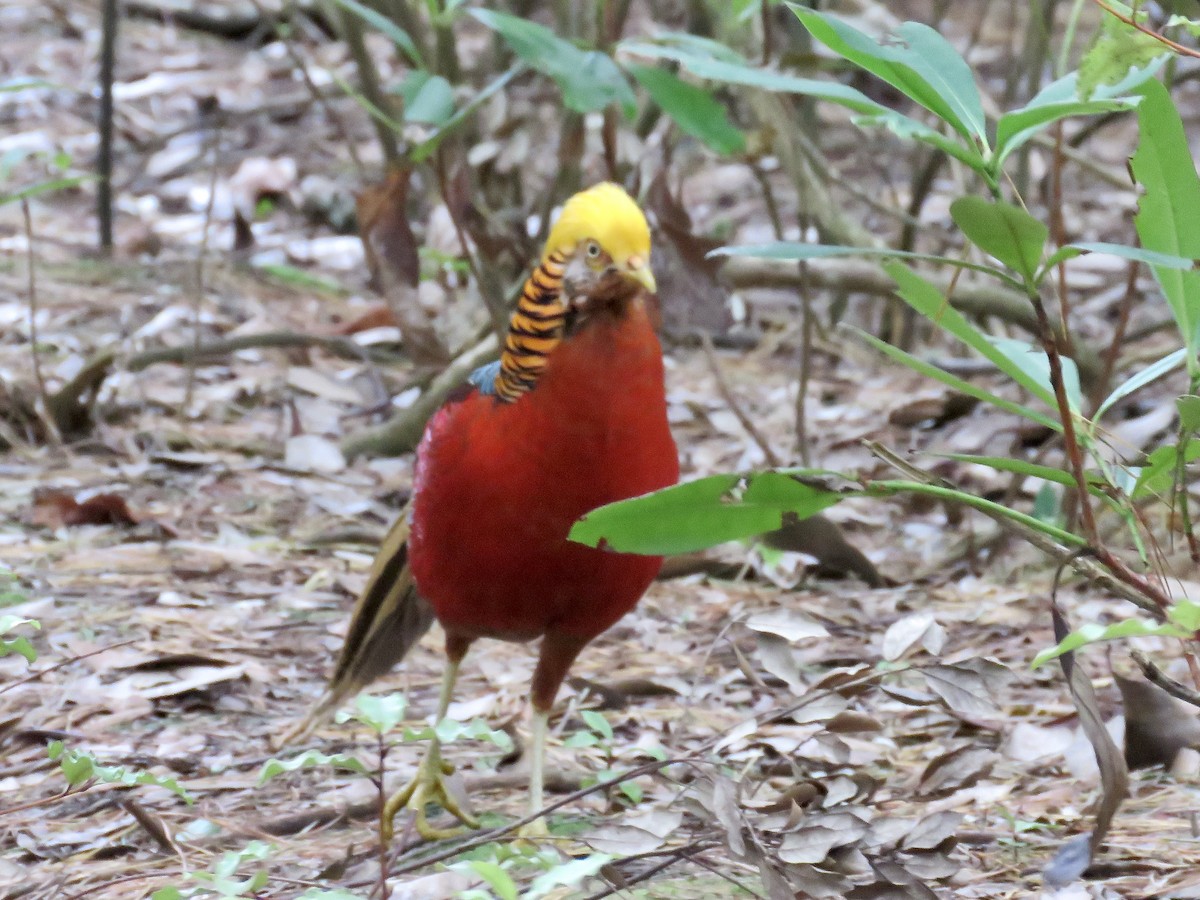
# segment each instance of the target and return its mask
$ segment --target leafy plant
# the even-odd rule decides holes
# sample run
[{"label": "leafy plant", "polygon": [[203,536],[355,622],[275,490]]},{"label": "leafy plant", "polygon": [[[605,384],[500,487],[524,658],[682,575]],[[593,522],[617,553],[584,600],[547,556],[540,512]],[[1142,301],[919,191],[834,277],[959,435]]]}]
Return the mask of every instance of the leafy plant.
[{"label": "leafy plant", "polygon": [[76,788],[93,782],[131,786],[148,785],[162,787],[172,792],[189,804],[194,802],[190,794],[173,777],[156,775],[147,771],[121,766],[104,765],[92,754],[85,751],[67,748],[61,740],[54,740],[47,746],[49,759],[56,761],[70,788]]},{"label": "leafy plant", "polygon": [[[1045,538],[1062,548],[1086,547],[1156,622],[1148,632],[1135,624],[1086,628],[1071,638],[1070,646],[1140,632],[1189,637],[1196,632],[1176,615],[1180,607],[1101,540],[1091,500],[1097,498],[1124,521],[1134,545],[1145,558],[1144,518],[1135,505],[1173,488],[1185,534],[1196,554],[1184,485],[1187,463],[1200,456],[1192,436],[1200,424],[1200,276],[1193,267],[1200,249],[1200,186],[1179,116],[1166,89],[1153,77],[1163,66],[1165,48],[1114,75],[1090,79],[1083,94],[1076,72],[1058,79],[1021,107],[1003,112],[988,124],[973,76],[956,50],[933,30],[914,23],[902,24],[889,43],[879,42],[832,16],[789,4],[811,35],[843,58],[884,81],[938,121],[938,128],[885,107],[846,85],[800,79],[754,67],[724,51],[671,37],[625,45],[624,52],[673,61],[697,78],[813,97],[849,108],[860,127],[882,127],[934,147],[975,172],[984,191],[955,198],[949,210],[969,251],[953,257],[892,250],[788,242],[724,248],[717,253],[798,261],[866,254],[883,257],[899,298],[924,319],[994,365],[1025,400],[975,385],[861,331],[853,333],[882,353],[941,383],[1057,433],[1066,453],[1063,467],[1037,466],[1020,459],[976,457],[971,461],[1076,490],[1079,516],[1062,517],[1035,506],[1035,516],[999,505],[939,481],[908,478],[879,483],[799,469],[712,476],[593,511],[576,523],[571,538],[590,545],[654,554],[690,551],[774,529],[851,496],[922,492],[974,507]],[[1096,243],[1052,244],[1050,227],[1029,212],[1021,197],[1006,189],[1005,163],[1040,132],[1067,117],[1136,110],[1141,138],[1131,169],[1145,190],[1136,221],[1141,247]],[[1085,253],[1105,253],[1151,267],[1170,306],[1183,346],[1117,384],[1089,415],[1065,328],[1053,322],[1041,295],[1058,289],[1053,276],[1064,261]],[[1121,399],[1185,365],[1190,392],[1179,399],[1180,425],[1176,445],[1158,449],[1141,465],[1121,464],[1102,452],[1107,438],[1100,419]],[[1036,344],[990,334],[954,307],[950,296],[913,267],[919,262],[972,270],[1026,297],[1038,323]]]},{"label": "leafy plant", "polygon": [[0,657],[16,653],[22,655],[29,664],[37,660],[37,653],[27,636],[19,635],[10,638],[5,636],[18,628],[27,627],[35,630],[40,628],[40,623],[36,620],[9,614],[2,614],[0,618]]}]

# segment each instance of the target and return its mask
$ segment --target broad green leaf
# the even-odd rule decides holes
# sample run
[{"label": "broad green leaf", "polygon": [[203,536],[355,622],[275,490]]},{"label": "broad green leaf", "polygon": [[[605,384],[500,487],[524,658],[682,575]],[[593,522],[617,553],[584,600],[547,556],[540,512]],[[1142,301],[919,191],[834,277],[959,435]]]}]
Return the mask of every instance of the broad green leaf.
[{"label": "broad green leaf", "polygon": [[[561,886],[574,887],[585,879],[594,875],[615,858],[610,854],[596,853],[586,857],[570,859],[557,865],[535,878],[524,896],[525,900],[537,900],[553,892]],[[581,892],[571,892],[576,896],[582,896]]]},{"label": "broad green leaf", "polygon": [[1088,623],[1075,630],[1054,647],[1042,651],[1034,659],[1031,665],[1034,669],[1064,654],[1093,643],[1133,637],[1152,636],[1160,636],[1186,638],[1190,636],[1186,630],[1175,624],[1167,623],[1155,623],[1132,618],[1107,626],[1096,623]]},{"label": "broad green leaf", "polygon": [[355,697],[355,713],[338,713],[337,721],[346,721],[353,718],[380,734],[385,734],[393,730],[404,718],[407,706],[406,697],[401,693],[394,693],[387,695],[374,695],[362,693]]},{"label": "broad green leaf", "polygon": [[492,81],[439,127],[432,135],[409,151],[408,156],[413,163],[419,163],[431,156],[442,140],[466,120],[489,99],[509,83],[512,79],[526,69],[525,64],[519,62]]},{"label": "broad green leaf", "polygon": [[884,267],[898,284],[898,296],[939,327],[958,338],[995,364],[999,369],[1053,410],[1057,408],[1055,399],[1043,379],[1031,376],[1023,365],[1018,365],[987,336],[969,323],[965,317],[951,306],[938,288],[899,262],[884,263]]},{"label": "broad green leaf", "polygon": [[[714,39],[679,31],[656,31],[654,35],[654,44],[673,48],[701,58],[707,58],[747,66],[751,65],[741,53],[726,44]],[[628,40],[620,42],[619,47],[624,50],[627,45],[639,44],[637,41]]]},{"label": "broad green leaf", "polygon": [[318,766],[327,766],[368,776],[370,770],[356,757],[344,754],[326,755],[314,749],[300,754],[288,760],[273,758],[267,761],[260,772],[259,781],[260,785],[281,774]]},{"label": "broad green leaf", "polygon": [[587,545],[622,552],[662,555],[694,551],[775,530],[792,519],[804,519],[841,500],[845,493],[801,481],[804,471],[770,472],[744,476],[732,474],[710,476],[596,509],[577,521],[570,532],[570,539]]},{"label": "broad green leaf", "polygon": [[1053,103],[1030,104],[1025,107],[1005,113],[997,122],[996,131],[995,167],[998,171],[1010,154],[1022,146],[1047,126],[1068,117],[1099,114],[1130,109],[1136,105],[1137,98],[1101,100],[1070,100]]},{"label": "broad green leaf", "polygon": [[1168,620],[1191,632],[1200,631],[1200,604],[1186,600],[1177,600],[1167,611]]},{"label": "broad green leaf", "polygon": [[1200,429],[1200,396],[1191,395],[1177,397],[1176,404],[1180,418],[1181,428],[1184,434],[1192,435]]},{"label": "broad green leaf", "polygon": [[[1173,484],[1179,460],[1179,449],[1177,445],[1172,444],[1158,447],[1148,455],[1146,464],[1138,471],[1136,484],[1130,495],[1135,501],[1148,497],[1162,497],[1166,495]],[[1191,440],[1186,443],[1184,452],[1186,464],[1200,459],[1200,441]]]},{"label": "broad green leaf", "polygon": [[[1053,389],[1050,377],[1050,369],[1048,357],[1043,350],[1024,341],[1009,338],[989,337],[992,345],[1002,353],[1030,379],[1038,383],[1047,394],[1053,397]],[[1074,412],[1078,412],[1082,402],[1082,396],[1077,367],[1074,361],[1070,357],[1060,356],[1064,386],[1069,408]]]},{"label": "broad green leaf", "polygon": [[1185,363],[1188,352],[1187,348],[1180,348],[1157,361],[1128,379],[1113,390],[1098,407],[1092,419],[1096,423],[1113,405],[1125,397],[1176,369]]},{"label": "broad green leaf", "polygon": [[683,81],[662,67],[631,64],[626,67],[652,98],[683,131],[699,139],[716,152],[726,156],[739,153],[745,148],[744,134],[730,122],[723,106],[715,100],[709,92]]},{"label": "broad green leaf", "polygon": [[868,257],[925,261],[981,272],[999,278],[1014,289],[1023,290],[1021,283],[997,267],[968,262],[957,258],[899,250],[883,247],[872,248],[779,241],[763,244],[729,246],[718,248],[710,252],[709,256],[739,256],[792,261],[846,257]]},{"label": "broad green leaf", "polygon": [[593,710],[581,710],[580,714],[587,726],[594,732],[598,734],[606,740],[611,741],[613,738],[613,733],[612,726],[602,714]]},{"label": "broad green leaf", "polygon": [[883,80],[945,121],[970,143],[986,149],[988,142],[982,103],[970,68],[954,48],[934,29],[916,22],[904,22],[896,30],[891,43],[884,45],[838,19],[794,4],[788,4],[813,36],[839,55]]},{"label": "broad green leaf", "polygon": [[358,0],[332,0],[335,4],[359,17],[393,42],[405,55],[413,66],[422,66],[422,60],[414,42],[408,33],[391,19]]},{"label": "broad green leaf", "polygon": [[[1189,259],[1200,258],[1200,183],[1180,116],[1167,91],[1158,81],[1152,80],[1143,85],[1144,98],[1138,109],[1140,135],[1138,148],[1131,161],[1131,168],[1137,181],[1144,189],[1135,218],[1135,226],[1143,246],[1151,250]],[[1153,265],[1153,270],[1171,309],[1186,346],[1192,351],[1187,358],[1189,373],[1195,373],[1199,368],[1194,356],[1200,344],[1200,271]]]},{"label": "broad green leaf", "polygon": [[1145,69],[1158,60],[1162,60],[1170,54],[1169,49],[1160,41],[1132,27],[1110,15],[1103,15],[1099,36],[1080,61],[1078,72],[1078,96],[1087,99],[1099,92],[1102,87],[1119,83],[1126,79],[1131,69]]},{"label": "broad green leaf", "polygon": [[881,352],[907,366],[920,374],[930,377],[961,393],[974,397],[994,407],[1021,416],[1052,430],[1061,432],[1063,427],[1060,421],[1023,405],[1005,399],[975,384],[952,374],[912,355],[853,326],[846,326],[859,337]]},{"label": "broad green leaf", "polygon": [[404,113],[403,117],[406,122],[438,126],[443,124],[451,118],[455,110],[453,88],[445,78],[430,74],[422,70],[412,70],[398,88],[404,100]]},{"label": "broad green leaf", "polygon": [[518,900],[519,894],[518,888],[510,875],[499,864],[485,860],[471,860],[454,866],[453,868],[468,868],[485,881],[499,900]]},{"label": "broad green leaf", "polygon": [[976,246],[1018,272],[1031,284],[1037,272],[1048,235],[1048,227],[1021,208],[1004,202],[994,202],[978,196],[965,196],[957,199],[950,206],[951,216],[962,231]]},{"label": "broad green leaf", "polygon": [[671,60],[696,77],[779,93],[795,93],[835,103],[860,115],[854,121],[861,126],[886,127],[899,136],[920,140],[937,148],[981,173],[987,173],[985,161],[976,149],[946,136],[916,119],[906,116],[871,99],[861,92],[841,83],[803,78],[755,66],[723,56],[716,56],[685,46],[626,40],[617,45],[621,53],[653,59]]},{"label": "broad green leaf", "polygon": [[551,78],[562,91],[565,105],[576,112],[583,113],[601,110],[616,102],[628,117],[636,113],[636,99],[631,88],[610,56],[597,51],[583,51],[557,36],[546,27],[531,21],[492,10],[472,9],[471,14],[489,28],[500,34],[518,56],[532,67]]}]

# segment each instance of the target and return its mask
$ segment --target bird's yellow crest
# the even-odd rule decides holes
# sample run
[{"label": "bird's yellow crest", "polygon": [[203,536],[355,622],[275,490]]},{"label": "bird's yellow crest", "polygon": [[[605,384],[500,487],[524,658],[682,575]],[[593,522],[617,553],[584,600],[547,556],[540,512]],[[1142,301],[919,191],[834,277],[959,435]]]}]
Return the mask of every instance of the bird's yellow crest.
[{"label": "bird's yellow crest", "polygon": [[625,190],[616,184],[604,182],[576,194],[568,200],[550,233],[544,251],[543,260],[557,252],[569,257],[583,241],[593,240],[619,269],[626,272],[653,292],[655,288],[650,266],[651,234],[645,215]]}]

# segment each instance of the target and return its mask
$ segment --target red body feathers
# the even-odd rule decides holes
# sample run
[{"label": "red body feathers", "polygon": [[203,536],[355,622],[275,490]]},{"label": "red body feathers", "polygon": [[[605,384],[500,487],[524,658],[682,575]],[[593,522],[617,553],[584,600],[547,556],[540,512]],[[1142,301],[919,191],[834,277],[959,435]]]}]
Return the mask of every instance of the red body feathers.
[{"label": "red body feathers", "polygon": [[413,500],[410,560],[417,586],[447,630],[467,636],[528,640],[552,631],[587,640],[606,630],[635,605],[660,568],[661,558],[604,552],[567,541],[574,520],[598,506],[674,484],[679,474],[677,452],[667,424],[661,349],[642,301],[603,311],[555,349],[533,391],[510,404],[477,391],[437,412],[420,445]]}]

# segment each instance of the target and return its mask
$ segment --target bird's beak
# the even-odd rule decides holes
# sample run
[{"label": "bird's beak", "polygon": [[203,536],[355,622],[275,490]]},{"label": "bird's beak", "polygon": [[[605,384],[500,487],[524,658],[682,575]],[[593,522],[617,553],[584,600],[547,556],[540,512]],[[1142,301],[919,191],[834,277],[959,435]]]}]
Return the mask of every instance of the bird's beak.
[{"label": "bird's beak", "polygon": [[628,258],[624,267],[624,274],[647,290],[651,294],[657,293],[656,281],[647,260],[635,255]]}]

